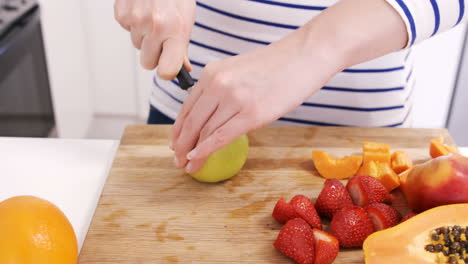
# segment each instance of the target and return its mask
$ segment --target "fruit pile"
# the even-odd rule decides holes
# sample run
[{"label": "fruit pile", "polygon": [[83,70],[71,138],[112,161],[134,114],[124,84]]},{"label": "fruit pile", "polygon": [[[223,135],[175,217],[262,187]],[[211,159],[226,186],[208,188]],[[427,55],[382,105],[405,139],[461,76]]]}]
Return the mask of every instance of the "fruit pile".
[{"label": "fruit pile", "polygon": [[[432,208],[436,211],[453,210],[439,207],[449,206],[453,204],[468,203],[468,158],[458,155],[456,147],[444,144],[441,137],[430,142],[429,153],[432,159],[422,164],[413,166],[413,162],[406,152],[398,151],[391,152],[388,144],[372,142],[363,142],[363,154],[336,158],[324,151],[312,151],[312,157],[315,167],[321,176],[327,179],[321,192],[314,203],[305,195],[295,195],[288,204],[283,198],[277,202],[272,215],[278,221],[285,224],[274,243],[276,249],[301,264],[331,264],[337,256],[340,248],[351,248],[362,247],[365,243],[366,263],[374,263],[369,256],[379,256],[379,252],[387,256],[399,253],[391,252],[392,243],[390,237],[400,233],[399,224],[413,217],[405,227],[412,226],[419,235],[428,231],[417,229],[423,223],[430,223],[426,216],[432,212],[418,218],[416,214]],[[447,253],[447,245],[429,244],[420,245],[419,240],[414,240],[418,250],[428,253],[439,253],[447,258],[436,263],[451,263],[451,259],[456,258],[457,263],[468,263],[464,260],[468,255],[468,243],[466,235],[460,237],[461,243],[452,235]],[[414,211],[402,218],[399,212],[391,205],[394,197],[390,192],[398,188],[402,190],[410,209]],[[322,219],[331,219],[328,232],[322,230]],[[430,227],[434,230],[446,226],[442,222]],[[398,230],[391,233],[381,231],[389,228]],[[349,179],[345,186],[340,180]],[[368,241],[377,241],[377,245]],[[466,225],[468,231],[468,217]],[[454,221],[448,220],[447,224]]]},{"label": "fruit pile", "polygon": [[347,156],[343,158],[336,158],[325,152],[316,150],[312,152],[312,158],[315,166],[320,175],[325,178],[346,179],[356,175],[368,175],[377,179],[390,191],[400,186],[400,182],[398,174],[402,173],[409,169],[413,166],[412,160],[406,152],[400,151],[390,152],[390,146],[384,143],[370,142],[363,142],[363,155]]},{"label": "fruit pile", "polygon": [[[276,249],[301,264],[331,264],[338,255],[339,247],[348,248],[361,247],[365,239],[374,232],[395,226],[401,219],[400,213],[394,208],[386,203],[390,203],[394,199],[381,182],[373,177],[365,175],[358,175],[350,179],[345,187],[342,182],[336,179],[327,179],[322,190],[317,199],[315,204],[307,197],[303,195],[295,195],[288,204],[283,198],[278,200],[273,211],[272,215],[278,222],[285,223],[274,243]],[[322,222],[320,217],[330,219],[330,232],[322,231]]]}]

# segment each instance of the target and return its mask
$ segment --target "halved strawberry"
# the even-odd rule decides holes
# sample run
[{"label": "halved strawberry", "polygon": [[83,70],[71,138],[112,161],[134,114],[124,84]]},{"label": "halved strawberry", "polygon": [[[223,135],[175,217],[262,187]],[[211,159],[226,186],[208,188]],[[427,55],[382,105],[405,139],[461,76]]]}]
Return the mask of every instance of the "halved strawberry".
[{"label": "halved strawberry", "polygon": [[282,198],[276,203],[276,204],[272,214],[273,218],[275,218],[278,222],[282,223],[286,223],[287,221],[296,217],[296,213],[293,207]]},{"label": "halved strawberry", "polygon": [[321,216],[327,217],[331,219],[335,213],[343,208],[348,207],[353,205],[351,197],[343,184],[339,180],[335,179],[327,179],[324,184],[324,186],[315,203],[315,207]]},{"label": "halved strawberry", "polygon": [[315,243],[315,259],[314,264],[329,264],[333,263],[339,252],[339,243],[337,239],[332,235],[324,231],[313,228],[313,232]]},{"label": "halved strawberry", "polygon": [[292,207],[293,207],[298,217],[299,217],[305,220],[310,226],[315,228],[322,229],[322,225],[321,220],[311,200],[307,197],[303,195],[296,195],[291,199],[290,203]]},{"label": "halved strawberry", "polygon": [[314,243],[314,238],[313,234],[312,229],[307,222],[300,218],[296,218],[289,221],[283,226],[273,246],[279,251],[297,262],[301,264],[313,264],[315,256]]},{"label": "halved strawberry", "polygon": [[401,223],[417,215],[418,214],[416,214],[412,212],[410,213],[401,219],[400,223]]},{"label": "halved strawberry", "polygon": [[384,201],[389,198],[389,193],[383,184],[372,176],[364,175],[357,175],[349,180],[346,187],[355,205],[359,206],[364,207],[370,204],[376,203],[380,203]]},{"label": "halved strawberry", "polygon": [[370,205],[366,207],[366,211],[370,218],[373,224],[375,232],[392,227],[398,224],[401,218],[400,213],[393,207],[383,203],[376,203]]},{"label": "halved strawberry", "polygon": [[337,238],[341,246],[346,248],[357,247],[361,247],[364,241],[368,236],[374,232],[373,224],[366,212],[363,208],[356,206],[344,208],[335,214],[330,224],[331,229],[331,233]]}]

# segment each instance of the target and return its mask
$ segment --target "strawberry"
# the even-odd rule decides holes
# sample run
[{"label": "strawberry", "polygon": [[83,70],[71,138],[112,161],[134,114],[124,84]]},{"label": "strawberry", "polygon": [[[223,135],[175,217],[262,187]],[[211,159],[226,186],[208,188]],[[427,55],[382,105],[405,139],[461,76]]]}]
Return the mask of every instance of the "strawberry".
[{"label": "strawberry", "polygon": [[324,184],[324,186],[316,201],[315,206],[320,215],[331,219],[336,212],[345,207],[353,206],[353,203],[351,197],[343,184],[339,180],[335,179],[327,179]]},{"label": "strawberry", "polygon": [[335,237],[328,233],[314,228],[313,233],[315,242],[314,247],[315,245],[315,260],[314,264],[330,264],[334,261],[338,254],[339,250],[339,242]]},{"label": "strawberry", "polygon": [[274,243],[274,247],[283,254],[289,257],[297,262],[301,264],[313,264],[315,255],[314,246],[314,238],[313,234],[312,229],[307,222],[300,218],[294,218],[296,219],[289,220],[283,227]]},{"label": "strawberry", "polygon": [[287,221],[296,217],[296,213],[293,207],[282,198],[276,203],[276,204],[272,214],[273,218],[275,218],[278,222],[282,223],[286,223]]},{"label": "strawberry", "polygon": [[359,206],[364,207],[370,204],[377,203],[381,203],[389,198],[389,193],[383,184],[372,176],[364,175],[356,175],[348,181],[348,183],[346,187],[355,205]]},{"label": "strawberry", "polygon": [[322,229],[322,225],[321,220],[314,206],[314,205],[310,199],[303,195],[296,195],[291,199],[290,203],[294,209],[296,213],[297,216],[305,220],[310,226],[315,228]]},{"label": "strawberry", "polygon": [[366,211],[374,225],[374,231],[378,231],[392,227],[398,224],[401,218],[400,213],[393,207],[383,203],[376,203],[370,205],[366,207]]},{"label": "strawberry", "polygon": [[341,246],[346,248],[357,247],[361,247],[364,241],[368,236],[374,232],[373,226],[372,222],[364,209],[355,205],[350,207],[344,208],[335,214],[330,224],[331,229],[331,233],[337,238]]},{"label": "strawberry", "polygon": [[416,214],[412,212],[410,213],[401,219],[400,223],[401,223],[417,215],[418,214]]}]

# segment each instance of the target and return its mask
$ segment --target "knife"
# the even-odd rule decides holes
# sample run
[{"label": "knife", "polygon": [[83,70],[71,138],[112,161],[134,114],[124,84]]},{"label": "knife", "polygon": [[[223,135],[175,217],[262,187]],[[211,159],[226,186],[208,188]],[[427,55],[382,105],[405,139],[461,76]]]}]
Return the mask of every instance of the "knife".
[{"label": "knife", "polygon": [[186,91],[190,92],[190,88],[194,85],[195,82],[186,68],[184,64],[177,76],[180,88]]}]

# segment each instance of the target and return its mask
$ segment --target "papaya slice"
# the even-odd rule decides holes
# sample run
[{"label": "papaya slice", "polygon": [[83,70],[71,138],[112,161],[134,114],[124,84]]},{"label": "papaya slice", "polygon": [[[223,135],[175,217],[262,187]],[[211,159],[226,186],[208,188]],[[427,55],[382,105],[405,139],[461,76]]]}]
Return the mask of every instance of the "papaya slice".
[{"label": "papaya slice", "polygon": [[439,137],[430,141],[430,155],[432,158],[436,158],[440,156],[444,156],[449,154],[450,153],[455,153],[459,154],[459,152],[456,146],[452,146],[445,144],[444,143],[443,137]]},{"label": "papaya slice", "polygon": [[326,152],[322,151],[312,151],[312,159],[317,170],[321,176],[327,179],[335,178],[336,179],[345,179],[354,176],[360,167],[362,162],[362,156],[346,156],[342,158],[337,158],[332,156]]},{"label": "papaya slice", "polygon": [[394,227],[373,233],[364,242],[363,247],[366,264],[388,264],[401,263],[424,264],[449,263],[463,263],[468,256],[466,249],[468,217],[468,204],[455,204],[436,207],[419,214],[409,219]]},{"label": "papaya slice", "polygon": [[391,159],[391,166],[394,171],[398,174],[403,172],[411,167],[412,167],[413,163],[412,160],[406,152],[400,151],[396,151],[392,154]]}]

